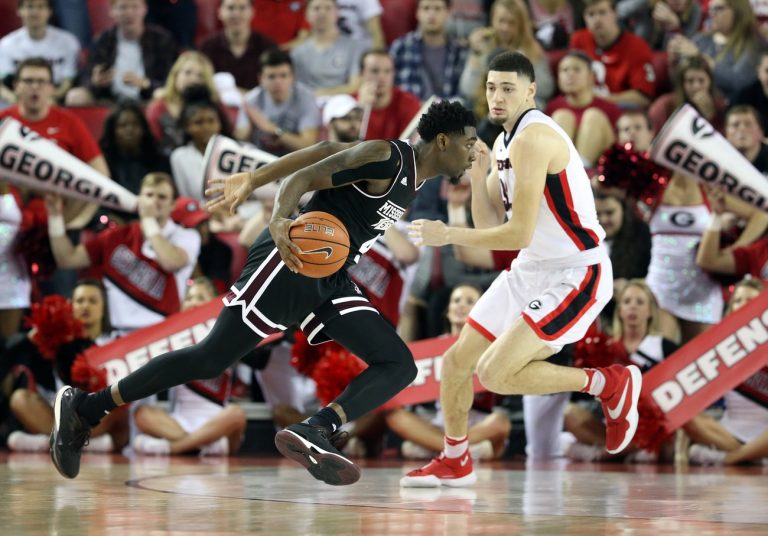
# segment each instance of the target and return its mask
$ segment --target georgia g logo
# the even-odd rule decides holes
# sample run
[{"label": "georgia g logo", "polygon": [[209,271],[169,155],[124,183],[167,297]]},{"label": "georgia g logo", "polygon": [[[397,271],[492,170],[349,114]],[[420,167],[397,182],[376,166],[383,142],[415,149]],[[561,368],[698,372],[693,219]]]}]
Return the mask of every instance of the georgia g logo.
[{"label": "georgia g logo", "polygon": [[541,302],[539,300],[535,300],[531,302],[530,302],[528,306],[530,309],[537,310],[541,308],[542,306]]}]

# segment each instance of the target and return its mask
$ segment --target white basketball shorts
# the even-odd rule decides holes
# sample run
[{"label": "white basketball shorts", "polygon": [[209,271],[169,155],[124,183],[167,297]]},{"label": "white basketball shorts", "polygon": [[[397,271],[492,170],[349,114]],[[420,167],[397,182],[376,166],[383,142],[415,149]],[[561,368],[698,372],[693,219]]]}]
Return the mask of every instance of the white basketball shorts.
[{"label": "white basketball shorts", "polygon": [[501,273],[473,307],[468,320],[469,324],[491,341],[495,340],[521,316],[545,344],[558,353],[564,345],[579,341],[613,295],[613,277],[611,263],[603,247],[573,259],[558,259],[538,261],[515,259],[509,270]]}]

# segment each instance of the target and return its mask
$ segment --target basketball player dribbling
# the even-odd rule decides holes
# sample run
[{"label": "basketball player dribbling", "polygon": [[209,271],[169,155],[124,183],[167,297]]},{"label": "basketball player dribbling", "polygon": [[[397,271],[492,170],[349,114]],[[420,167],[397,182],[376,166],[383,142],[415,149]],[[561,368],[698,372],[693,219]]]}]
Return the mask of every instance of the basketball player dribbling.
[{"label": "basketball player dribbling", "polygon": [[410,472],[400,480],[403,487],[470,486],[477,480],[467,446],[467,416],[473,398],[472,377],[474,370],[487,390],[502,394],[547,394],[571,391],[588,392],[601,400],[607,422],[606,447],[611,454],[623,450],[635,434],[638,418],[637,404],[642,380],[639,369],[633,365],[586,369],[557,366],[545,360],[567,344],[579,341],[613,293],[612,268],[603,240],[605,233],[598,223],[590,182],[579,155],[567,134],[550,118],[534,107],[535,81],[532,63],[521,53],[505,52],[491,60],[486,86],[490,120],[505,127],[494,144],[491,172],[487,176],[477,170],[488,169],[488,147],[478,145],[477,159],[486,163],[471,167],[473,228],[451,228],[441,222],[418,220],[411,224],[411,234],[423,244],[437,246],[456,244],[498,250],[522,250],[508,271],[503,271],[475,305],[457,341],[443,358],[440,400],[444,414],[446,433],[443,452],[424,467]]},{"label": "basketball player dribbling", "polygon": [[[426,179],[440,175],[459,176],[473,164],[476,136],[474,116],[458,103],[440,102],[431,106],[418,123],[421,140],[414,145],[399,141],[368,141],[353,146],[325,142],[288,155],[256,171],[214,181],[208,193],[218,196],[208,207],[234,209],[258,187],[290,174],[280,185],[270,225],[252,245],[242,275],[224,299],[224,307],[207,337],[196,345],[159,356],[110,387],[91,395],[65,385],[56,395],[55,422],[51,437],[51,456],[61,475],[73,479],[79,472],[81,451],[92,426],[115,407],[194,380],[217,377],[264,338],[297,323],[313,345],[333,338],[369,364],[338,398],[306,421],[279,431],[275,442],[282,453],[306,467],[315,478],[334,485],[352,484],[360,477],[360,469],[333,446],[334,433],[346,422],[377,408],[413,381],[417,370],[408,347],[351,280],[347,271],[405,211]],[[300,275],[299,249],[289,238],[291,218],[303,193],[316,191],[304,210],[329,212],[345,224],[350,238],[350,253],[344,268],[327,278],[313,279]]]}]

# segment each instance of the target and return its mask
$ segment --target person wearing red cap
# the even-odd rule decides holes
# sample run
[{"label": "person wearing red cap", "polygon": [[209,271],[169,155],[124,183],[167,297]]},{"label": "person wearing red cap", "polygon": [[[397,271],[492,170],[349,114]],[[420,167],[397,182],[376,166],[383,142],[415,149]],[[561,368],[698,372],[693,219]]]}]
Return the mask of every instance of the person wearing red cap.
[{"label": "person wearing red cap", "polygon": [[192,272],[194,277],[202,275],[211,280],[218,291],[224,291],[231,284],[231,269],[233,254],[229,246],[218,238],[215,234],[211,232],[209,222],[210,214],[203,209],[199,201],[193,198],[181,196],[177,199],[171,214],[172,220],[183,227],[197,230],[200,236],[201,242],[200,253],[197,259],[197,264]]}]

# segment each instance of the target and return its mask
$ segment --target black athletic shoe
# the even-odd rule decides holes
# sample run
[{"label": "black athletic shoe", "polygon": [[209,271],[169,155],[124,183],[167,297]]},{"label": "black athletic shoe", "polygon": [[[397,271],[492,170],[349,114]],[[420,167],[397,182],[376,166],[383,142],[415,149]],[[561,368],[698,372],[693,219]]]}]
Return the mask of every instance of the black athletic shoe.
[{"label": "black athletic shoe", "polygon": [[310,425],[306,423],[300,423],[289,426],[275,435],[275,443],[280,453],[306,467],[313,477],[331,485],[347,485],[355,483],[360,477],[361,471],[359,467],[343,455],[331,442],[328,431],[324,428]]},{"label": "black athletic shoe", "polygon": [[54,425],[50,439],[50,448],[52,461],[61,475],[67,478],[74,478],[79,474],[81,451],[87,443],[91,432],[91,427],[77,414],[76,409],[78,402],[87,394],[81,390],[64,385],[57,393],[54,404]]}]

